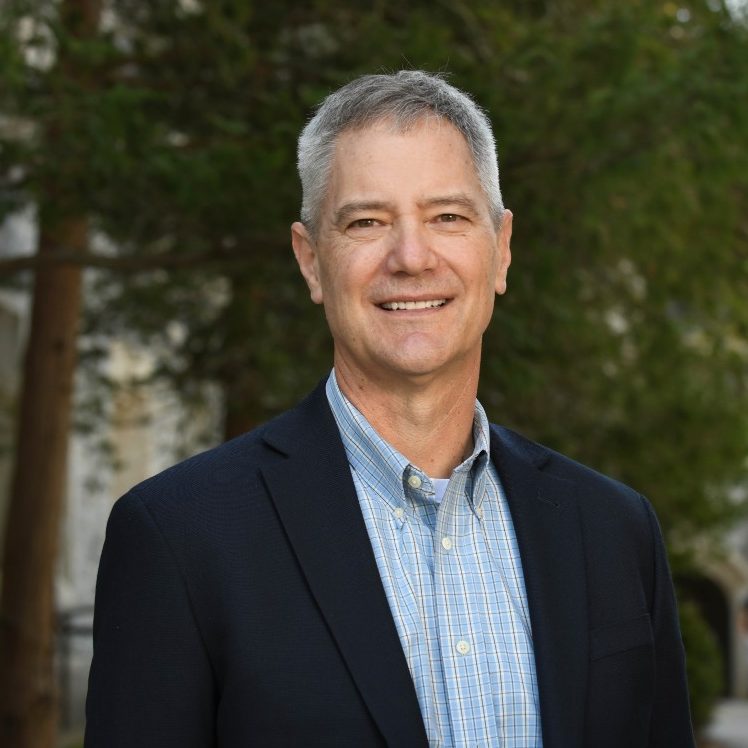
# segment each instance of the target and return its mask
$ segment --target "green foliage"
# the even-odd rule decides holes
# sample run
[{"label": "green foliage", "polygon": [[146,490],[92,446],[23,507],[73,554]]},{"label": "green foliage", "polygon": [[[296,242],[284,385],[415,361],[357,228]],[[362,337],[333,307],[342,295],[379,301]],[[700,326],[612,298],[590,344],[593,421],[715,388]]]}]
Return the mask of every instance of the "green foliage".
[{"label": "green foliage", "polygon": [[722,692],[724,685],[722,681],[722,662],[719,647],[712,632],[701,616],[696,606],[690,600],[680,604],[680,622],[687,659],[687,675],[690,689],[691,711],[694,727],[697,731],[707,726],[716,703]]}]

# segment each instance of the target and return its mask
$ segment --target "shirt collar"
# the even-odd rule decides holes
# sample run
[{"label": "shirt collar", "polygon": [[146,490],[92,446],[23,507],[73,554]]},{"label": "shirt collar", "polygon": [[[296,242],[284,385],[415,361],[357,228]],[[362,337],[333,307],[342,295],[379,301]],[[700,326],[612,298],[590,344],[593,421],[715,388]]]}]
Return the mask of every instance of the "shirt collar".
[{"label": "shirt collar", "polygon": [[[389,504],[397,496],[399,506],[406,492],[414,490],[433,495],[434,491],[430,478],[419,468],[413,465],[400,453],[380,436],[360,411],[348,400],[340,389],[333,368],[326,384],[326,394],[333,414],[338,426],[349,463],[353,469],[360,473],[372,475],[383,490],[383,497]],[[468,498],[478,506],[484,494],[483,487],[485,483],[489,451],[489,425],[485,410],[476,399],[473,421],[473,435],[474,447],[470,455],[454,470],[469,487]],[[412,479],[417,475],[418,481]]]}]

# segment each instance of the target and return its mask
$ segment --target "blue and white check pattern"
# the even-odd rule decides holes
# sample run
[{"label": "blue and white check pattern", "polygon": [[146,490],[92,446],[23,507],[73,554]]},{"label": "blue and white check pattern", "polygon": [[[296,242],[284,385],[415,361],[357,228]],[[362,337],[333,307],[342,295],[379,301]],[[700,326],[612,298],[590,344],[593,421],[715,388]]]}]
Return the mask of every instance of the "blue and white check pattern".
[{"label": "blue and white check pattern", "polygon": [[437,748],[463,747],[542,748],[536,675],[525,586],[515,532],[499,477],[489,457],[489,426],[485,412],[477,400],[473,425],[474,449],[469,458],[455,468],[442,501],[438,503],[431,479],[382,439],[363,416],[343,395],[332,372],[327,383],[326,393],[343,440],[360,504],[393,617],[414,683],[430,745]]}]

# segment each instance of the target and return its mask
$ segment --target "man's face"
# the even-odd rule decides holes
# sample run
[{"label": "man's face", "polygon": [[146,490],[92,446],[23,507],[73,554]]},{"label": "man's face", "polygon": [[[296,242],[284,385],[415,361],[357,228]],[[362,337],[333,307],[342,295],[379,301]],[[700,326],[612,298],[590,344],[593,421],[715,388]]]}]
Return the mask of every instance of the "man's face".
[{"label": "man's face", "polygon": [[337,140],[328,191],[321,213],[316,242],[298,222],[292,227],[294,251],[315,303],[323,303],[335,346],[335,365],[362,380],[375,380],[382,384],[402,378],[421,379],[435,375],[461,377],[479,365],[482,335],[491,317],[495,293],[504,293],[510,256],[511,215],[507,210],[500,231],[495,229],[465,141],[459,131],[446,121],[428,118],[406,133],[397,132],[386,121],[363,130],[345,131]]}]

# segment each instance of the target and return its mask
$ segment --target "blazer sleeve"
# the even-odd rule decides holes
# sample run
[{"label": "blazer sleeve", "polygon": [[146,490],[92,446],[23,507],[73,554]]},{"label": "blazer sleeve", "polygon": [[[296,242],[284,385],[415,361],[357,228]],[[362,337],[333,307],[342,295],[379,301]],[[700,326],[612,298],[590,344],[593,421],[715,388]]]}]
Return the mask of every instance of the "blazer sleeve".
[{"label": "blazer sleeve", "polygon": [[685,667],[685,658],[672,580],[660,527],[650,503],[642,497],[648,515],[654,546],[654,584],[651,611],[656,657],[656,673],[655,692],[650,731],[649,748],[671,748],[676,747],[691,748],[695,745],[691,721],[688,690]]},{"label": "blazer sleeve", "polygon": [[116,503],[109,519],[97,580],[94,622],[94,649],[86,707],[85,748],[209,748],[215,745],[215,689],[212,669],[192,608],[186,586],[165,539],[139,495],[131,492]]}]

